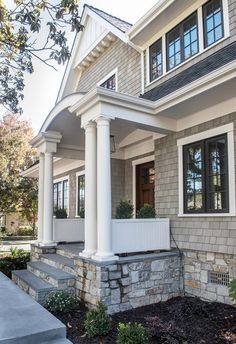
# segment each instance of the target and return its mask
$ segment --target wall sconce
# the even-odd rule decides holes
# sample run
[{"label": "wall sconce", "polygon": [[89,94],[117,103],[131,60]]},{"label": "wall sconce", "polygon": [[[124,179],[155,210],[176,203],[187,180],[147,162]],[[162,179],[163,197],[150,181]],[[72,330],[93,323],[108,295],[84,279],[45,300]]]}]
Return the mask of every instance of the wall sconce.
[{"label": "wall sconce", "polygon": [[110,135],[110,151],[111,153],[115,153],[116,152],[115,137],[114,135]]}]

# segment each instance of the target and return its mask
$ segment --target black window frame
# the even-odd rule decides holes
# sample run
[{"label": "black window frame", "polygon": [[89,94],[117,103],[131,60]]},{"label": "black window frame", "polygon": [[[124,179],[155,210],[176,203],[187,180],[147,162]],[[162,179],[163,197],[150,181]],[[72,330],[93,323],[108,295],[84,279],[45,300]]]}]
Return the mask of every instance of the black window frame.
[{"label": "black window frame", "polygon": [[[77,177],[77,216],[80,216],[81,212],[85,210],[84,208],[85,208],[85,174],[83,174],[78,176]],[[84,179],[84,207],[82,207],[81,208],[80,192],[80,179],[84,178],[82,179]]]},{"label": "black window frame", "polygon": [[[229,213],[229,178],[228,155],[228,140],[227,133],[223,134],[212,137],[188,144],[183,146],[183,191],[184,195],[183,199],[184,203],[184,214],[200,214]],[[226,206],[224,209],[211,209],[210,204],[210,193],[214,191],[210,191],[210,185],[207,181],[210,175],[209,160],[209,155],[208,151],[209,147],[209,143],[219,140],[219,139],[224,138],[225,142],[225,184]],[[201,209],[197,210],[194,209],[190,211],[187,207],[187,152],[189,148],[200,145],[203,159],[202,160],[202,201],[203,205]]]},{"label": "black window frame", "polygon": [[[68,212],[69,206],[69,180],[67,179],[53,183],[53,203],[54,211],[60,209],[64,209]],[[59,204],[58,189],[59,183],[61,185],[62,201],[60,206]],[[66,182],[67,184],[67,207],[65,208],[65,199],[64,194],[65,196],[65,191],[64,186]],[[55,186],[56,188],[56,206],[54,202],[55,200],[54,194],[55,192]]]},{"label": "black window frame", "polygon": [[[203,25],[204,47],[205,49],[211,46],[221,40],[225,36],[224,19],[224,13],[223,4],[222,0],[210,0],[202,6],[202,11]],[[213,42],[209,44],[207,44],[207,33],[206,15],[207,7],[211,5],[214,1],[220,1],[221,5],[221,12],[222,30],[222,37],[221,37]],[[215,30],[215,27],[212,29]],[[215,32],[214,35],[215,37]]]},{"label": "black window frame", "polygon": [[[179,66],[184,62],[188,60],[194,56],[199,53],[199,32],[198,27],[199,27],[197,10],[196,12],[195,10],[194,12],[173,28],[168,32],[166,34],[166,67],[167,71],[169,71]],[[197,18],[196,19],[196,23],[197,43],[197,51],[193,54],[186,58],[184,56],[184,29],[184,25],[193,17]],[[169,36],[175,32],[177,30],[179,30],[180,44],[180,63],[177,64],[170,68],[169,61],[170,58],[169,53]]]},{"label": "black window frame", "polygon": [[[149,78],[150,82],[154,81],[155,80],[161,76],[163,75],[163,57],[162,40],[162,36],[161,38],[154,42],[149,48]],[[155,53],[157,56],[158,52],[158,50],[161,54],[161,63],[156,65],[156,70],[158,70],[158,67],[161,66],[161,73],[156,76],[153,76],[157,74],[155,73],[154,75],[153,71],[152,62],[152,57]],[[159,47],[160,45],[160,49],[158,49]]]}]

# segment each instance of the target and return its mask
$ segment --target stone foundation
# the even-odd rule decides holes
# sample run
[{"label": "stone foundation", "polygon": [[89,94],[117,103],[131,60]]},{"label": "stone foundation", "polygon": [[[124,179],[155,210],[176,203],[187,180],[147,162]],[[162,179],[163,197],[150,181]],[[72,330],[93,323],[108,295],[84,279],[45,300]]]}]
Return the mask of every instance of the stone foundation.
[{"label": "stone foundation", "polygon": [[211,272],[221,273],[229,279],[229,281],[236,278],[236,256],[234,255],[215,253],[211,252],[191,251],[184,251],[184,279],[185,291],[187,295],[193,296],[197,296],[208,301],[216,301],[229,304],[233,304],[233,301],[229,297],[228,286],[222,284],[222,279],[220,276],[218,279],[218,283],[211,283],[210,276]]},{"label": "stone foundation", "polygon": [[148,254],[145,255],[121,258],[116,262],[101,264],[90,260],[78,259],[76,263],[77,280],[76,285],[77,294],[88,306],[92,307],[96,305],[99,300],[106,304],[109,313],[114,313],[167,300],[173,297],[180,295],[182,288],[180,261],[179,253],[173,252],[166,252],[168,253]]}]

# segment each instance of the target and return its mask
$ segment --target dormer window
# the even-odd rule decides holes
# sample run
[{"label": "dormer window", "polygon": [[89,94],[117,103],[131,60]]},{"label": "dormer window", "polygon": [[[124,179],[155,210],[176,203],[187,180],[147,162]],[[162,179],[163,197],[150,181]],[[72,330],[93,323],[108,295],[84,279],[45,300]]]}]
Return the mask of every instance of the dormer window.
[{"label": "dormer window", "polygon": [[152,81],[156,79],[157,77],[161,76],[163,72],[162,61],[162,39],[160,39],[152,45],[149,49],[150,68],[150,80]]},{"label": "dormer window", "polygon": [[205,47],[208,47],[222,38],[224,34],[223,23],[223,16],[222,1],[220,0],[211,0],[205,4],[203,8],[204,26],[204,39]]},{"label": "dormer window", "polygon": [[197,17],[197,13],[194,13],[184,21],[177,26],[168,33],[167,34],[167,66],[169,70],[177,66],[184,61],[188,59],[197,53],[198,53],[198,36]]},{"label": "dormer window", "polygon": [[116,76],[114,73],[113,75],[103,82],[100,86],[111,90],[116,90]]}]

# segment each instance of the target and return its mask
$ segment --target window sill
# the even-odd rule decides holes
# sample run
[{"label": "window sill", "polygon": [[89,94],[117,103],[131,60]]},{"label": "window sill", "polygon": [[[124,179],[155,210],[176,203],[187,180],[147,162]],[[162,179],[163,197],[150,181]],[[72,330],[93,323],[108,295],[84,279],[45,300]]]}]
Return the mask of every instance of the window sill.
[{"label": "window sill", "polygon": [[232,217],[236,216],[236,213],[200,213],[196,214],[178,214],[178,217]]},{"label": "window sill", "polygon": [[213,44],[204,49],[188,59],[184,61],[180,64],[172,69],[165,72],[159,77],[152,81],[151,82],[149,81],[145,84],[145,88],[146,88],[152,85],[156,82],[161,80],[161,79],[175,71],[185,65],[189,62],[196,58],[202,54],[213,48],[224,41],[230,37],[230,35],[226,35],[221,39]]}]

